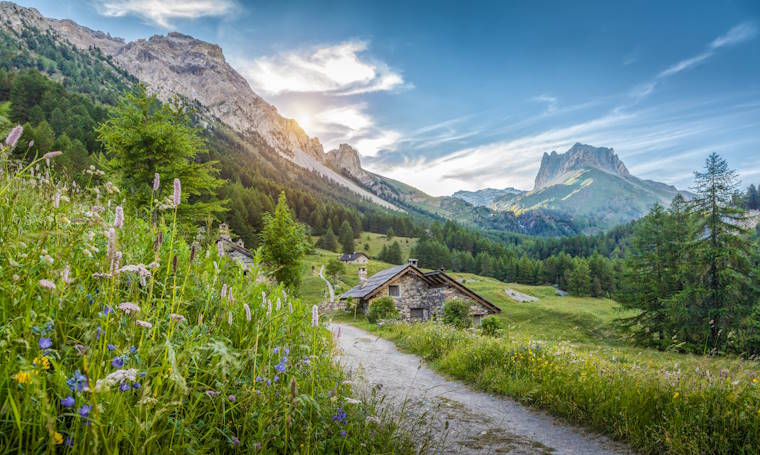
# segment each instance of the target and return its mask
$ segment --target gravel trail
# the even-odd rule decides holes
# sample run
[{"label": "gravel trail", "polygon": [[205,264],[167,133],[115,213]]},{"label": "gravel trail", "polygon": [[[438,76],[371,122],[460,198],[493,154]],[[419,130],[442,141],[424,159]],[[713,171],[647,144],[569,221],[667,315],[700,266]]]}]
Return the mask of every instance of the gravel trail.
[{"label": "gravel trail", "polygon": [[631,453],[625,446],[609,439],[563,422],[540,411],[532,410],[511,399],[476,391],[457,381],[447,379],[427,367],[419,357],[399,352],[392,342],[377,337],[351,325],[333,323],[330,327],[337,341],[340,363],[367,388],[379,387],[380,393],[386,395],[386,401],[417,421],[423,418],[433,443],[432,453],[489,454],[511,453],[520,454],[608,454]]}]

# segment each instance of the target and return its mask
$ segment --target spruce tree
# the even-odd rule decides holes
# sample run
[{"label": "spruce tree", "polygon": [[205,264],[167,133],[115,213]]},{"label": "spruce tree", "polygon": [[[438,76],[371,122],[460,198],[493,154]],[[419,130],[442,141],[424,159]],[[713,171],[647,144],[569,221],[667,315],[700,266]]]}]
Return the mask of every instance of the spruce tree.
[{"label": "spruce tree", "polygon": [[336,251],[338,247],[338,242],[331,225],[328,226],[325,232],[319,239],[317,243],[317,247],[327,250],[332,251]]},{"label": "spruce tree", "polygon": [[354,238],[354,234],[351,225],[348,220],[344,220],[340,227],[339,232],[339,239],[342,249],[343,253],[352,253],[355,251]]},{"label": "spruce tree", "polygon": [[306,242],[303,227],[293,219],[290,208],[288,207],[286,195],[284,191],[280,193],[274,214],[266,213],[263,219],[263,228],[261,234],[262,251],[264,260],[274,267],[273,274],[277,281],[295,289],[300,283],[301,279],[301,260],[306,251]]}]

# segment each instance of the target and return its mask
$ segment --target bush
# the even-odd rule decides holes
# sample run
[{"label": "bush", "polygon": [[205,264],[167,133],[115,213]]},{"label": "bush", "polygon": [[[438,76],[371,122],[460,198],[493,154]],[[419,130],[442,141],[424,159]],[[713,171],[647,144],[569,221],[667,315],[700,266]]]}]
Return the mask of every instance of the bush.
[{"label": "bush", "polygon": [[443,322],[458,328],[466,328],[472,326],[472,317],[470,313],[470,309],[471,305],[469,301],[461,299],[453,299],[444,303],[443,310]]},{"label": "bush", "polygon": [[394,300],[390,296],[385,296],[371,302],[368,310],[367,318],[370,323],[377,323],[378,320],[394,318],[398,315]]},{"label": "bush", "polygon": [[482,334],[486,336],[494,337],[498,336],[502,329],[501,320],[496,316],[492,315],[486,317],[481,320],[480,329]]}]

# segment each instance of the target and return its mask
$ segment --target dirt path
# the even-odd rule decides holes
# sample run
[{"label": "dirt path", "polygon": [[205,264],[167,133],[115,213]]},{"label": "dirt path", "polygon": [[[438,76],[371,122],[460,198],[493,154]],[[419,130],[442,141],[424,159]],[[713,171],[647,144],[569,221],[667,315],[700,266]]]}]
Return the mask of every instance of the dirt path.
[{"label": "dirt path", "polygon": [[321,279],[325,282],[328,288],[330,300],[331,303],[335,302],[334,289],[332,285],[329,281],[324,275],[324,271],[325,267],[324,265],[321,265],[319,272],[319,275]]},{"label": "dirt path", "polygon": [[432,440],[440,445],[430,450],[434,453],[493,454],[505,453],[532,454],[560,453],[565,454],[596,454],[629,453],[625,447],[608,439],[562,422],[542,412],[529,409],[510,399],[475,391],[459,382],[447,379],[426,367],[419,357],[399,352],[393,343],[346,324],[331,324],[334,337],[340,327],[340,335],[337,339],[342,365],[366,387],[379,387],[388,400],[413,417],[423,417],[428,424]]}]

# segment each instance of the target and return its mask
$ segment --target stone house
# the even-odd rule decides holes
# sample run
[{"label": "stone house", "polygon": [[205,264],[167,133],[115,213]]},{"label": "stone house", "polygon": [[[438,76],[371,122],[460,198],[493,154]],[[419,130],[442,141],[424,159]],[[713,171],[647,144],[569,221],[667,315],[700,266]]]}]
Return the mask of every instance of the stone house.
[{"label": "stone house", "polygon": [[369,262],[369,258],[366,254],[359,252],[354,252],[352,253],[347,253],[340,256],[339,259],[342,262],[348,264],[366,264]]},{"label": "stone house", "polygon": [[420,270],[415,259],[410,259],[408,263],[381,271],[369,278],[365,267],[359,267],[359,284],[339,297],[343,302],[349,298],[358,299],[361,311],[366,313],[370,303],[375,299],[388,295],[393,298],[401,319],[408,320],[426,320],[439,318],[445,301],[456,298],[471,301],[471,313],[476,324],[486,315],[498,313],[500,309],[441,270],[426,273]]}]

